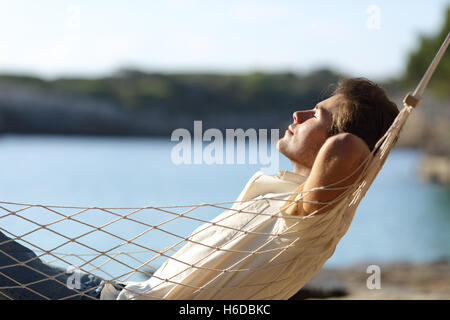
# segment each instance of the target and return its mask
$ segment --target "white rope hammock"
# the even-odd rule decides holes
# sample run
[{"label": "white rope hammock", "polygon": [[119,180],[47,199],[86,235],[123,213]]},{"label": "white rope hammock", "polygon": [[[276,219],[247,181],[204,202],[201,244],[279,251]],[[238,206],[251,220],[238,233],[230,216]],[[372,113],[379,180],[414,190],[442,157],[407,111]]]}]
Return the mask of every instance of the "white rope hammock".
[{"label": "white rope hammock", "polygon": [[[0,276],[9,280],[7,285],[0,284],[0,299],[15,299],[14,291],[20,289],[23,296],[34,299],[54,299],[53,295],[45,293],[40,289],[51,281],[61,288],[67,288],[67,268],[74,266],[85,276],[91,275],[122,291],[123,297],[131,299],[145,298],[234,299],[286,299],[296,293],[333,253],[338,242],[348,229],[356,209],[383,165],[390,151],[396,143],[402,128],[414,108],[419,104],[426,86],[449,43],[449,34],[415,91],[405,97],[402,108],[391,126],[357,170],[363,168],[355,183],[342,188],[346,190],[336,199],[323,205],[322,210],[332,203],[338,203],[333,209],[323,214],[301,217],[261,210],[261,203],[285,202],[283,209],[289,210],[291,206],[301,201],[307,193],[320,189],[332,189],[338,182],[312,190],[306,190],[261,198],[219,203],[207,203],[179,206],[114,208],[46,205],[0,201],[0,231],[11,239],[0,240],[0,253],[12,260],[10,265],[0,267]],[[259,219],[264,223],[275,220],[286,225],[282,231],[253,229],[245,225],[241,228],[235,228],[226,223],[236,215],[246,218],[250,226],[254,219]],[[142,291],[134,291],[133,286],[118,287],[118,283],[142,281],[149,278],[153,281],[153,291],[159,287],[170,286],[163,296],[142,295]],[[234,230],[234,236],[217,247],[206,240],[201,242],[202,233],[222,229]],[[21,261],[2,247],[15,241],[34,250],[35,255]],[[75,285],[62,299],[84,298],[89,299],[100,299],[91,292],[100,287],[100,283],[86,290]],[[187,245],[207,254],[200,257],[196,263],[186,262],[178,252]],[[30,282],[19,281],[7,270],[16,267],[39,276]],[[156,271],[163,260],[183,267],[180,272],[163,277],[164,271]],[[60,273],[47,273],[34,265],[41,260],[60,267]],[[240,245],[248,236],[264,240],[250,250],[242,249]],[[28,226],[28,232],[18,232],[2,227],[7,224]],[[38,245],[38,239],[55,239],[50,249]],[[150,247],[154,243],[161,243],[161,239],[170,244],[165,249]],[[184,225],[199,225],[193,233],[186,234]],[[205,218],[206,211],[210,214],[215,211],[222,214],[213,220]],[[259,259],[265,262],[258,265],[253,262]],[[269,276],[263,278],[259,277],[262,271]],[[57,231],[62,227],[66,232]],[[283,270],[276,273],[270,270]]]}]

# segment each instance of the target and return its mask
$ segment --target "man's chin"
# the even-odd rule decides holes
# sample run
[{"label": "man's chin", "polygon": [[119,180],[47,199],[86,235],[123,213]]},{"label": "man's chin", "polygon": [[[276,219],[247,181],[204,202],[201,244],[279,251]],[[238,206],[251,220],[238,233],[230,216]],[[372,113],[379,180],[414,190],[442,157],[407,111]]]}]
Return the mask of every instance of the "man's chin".
[{"label": "man's chin", "polygon": [[281,138],[278,142],[276,146],[277,151],[286,157],[290,159],[289,155],[288,154],[285,149],[283,138]]},{"label": "man's chin", "polygon": [[276,145],[276,149],[281,153],[284,154],[282,150],[283,150],[283,141],[284,137],[280,139],[279,139]]}]

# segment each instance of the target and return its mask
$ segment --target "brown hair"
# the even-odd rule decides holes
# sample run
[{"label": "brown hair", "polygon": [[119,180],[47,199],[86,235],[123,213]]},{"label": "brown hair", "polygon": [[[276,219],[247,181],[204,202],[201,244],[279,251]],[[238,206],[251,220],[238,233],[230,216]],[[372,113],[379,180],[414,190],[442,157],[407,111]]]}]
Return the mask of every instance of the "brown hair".
[{"label": "brown hair", "polygon": [[334,94],[343,94],[344,101],[333,118],[333,122],[329,132],[330,136],[344,132],[351,133],[359,137],[366,142],[370,150],[372,151],[376,143],[384,134],[391,125],[399,112],[396,104],[389,100],[384,90],[374,83],[364,78],[344,78],[339,81]]}]

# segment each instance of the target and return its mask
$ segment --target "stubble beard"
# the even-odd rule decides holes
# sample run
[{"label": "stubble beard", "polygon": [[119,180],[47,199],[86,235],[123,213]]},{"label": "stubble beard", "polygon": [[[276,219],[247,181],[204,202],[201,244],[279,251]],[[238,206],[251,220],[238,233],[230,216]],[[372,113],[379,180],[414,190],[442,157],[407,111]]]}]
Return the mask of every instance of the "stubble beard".
[{"label": "stubble beard", "polygon": [[[315,158],[316,157],[310,153],[312,152],[307,152],[308,149],[302,146],[298,146],[302,150],[295,152],[294,150],[290,150],[288,141],[282,141],[286,138],[284,137],[278,141],[277,148],[279,152],[289,159],[294,166],[299,166],[304,168],[311,169],[313,163]],[[291,144],[292,146],[292,141]]]}]

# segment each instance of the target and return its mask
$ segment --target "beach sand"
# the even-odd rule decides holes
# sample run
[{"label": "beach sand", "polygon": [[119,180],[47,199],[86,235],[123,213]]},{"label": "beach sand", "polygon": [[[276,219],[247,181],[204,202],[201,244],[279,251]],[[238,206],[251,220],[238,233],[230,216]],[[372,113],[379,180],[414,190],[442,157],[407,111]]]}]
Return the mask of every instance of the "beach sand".
[{"label": "beach sand", "polygon": [[[407,263],[384,264],[370,263],[366,263],[354,265],[348,268],[337,269],[325,268],[320,271],[291,299],[295,300],[304,299],[335,299],[358,300],[371,300],[375,299],[390,300],[411,300],[415,299],[436,300],[450,300],[450,260],[443,260],[430,263],[417,264]],[[375,288],[369,289],[367,284],[368,278],[374,275],[374,272],[366,272],[369,265],[377,265],[379,268],[379,289]],[[369,279],[369,286],[374,285],[373,277]]]}]

